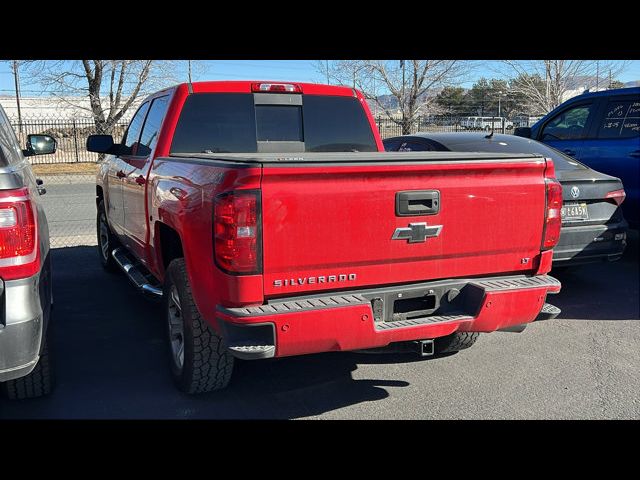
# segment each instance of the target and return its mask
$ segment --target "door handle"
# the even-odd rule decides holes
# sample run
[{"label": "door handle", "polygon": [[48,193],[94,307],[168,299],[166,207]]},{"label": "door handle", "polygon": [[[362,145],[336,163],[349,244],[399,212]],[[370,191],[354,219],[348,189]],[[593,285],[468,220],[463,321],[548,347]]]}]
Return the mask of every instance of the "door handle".
[{"label": "door handle", "polygon": [[121,170],[117,172],[116,175],[118,178],[122,178],[126,177],[126,174]]},{"label": "door handle", "polygon": [[640,150],[636,150],[629,153],[629,156],[633,157],[640,158]]},{"label": "door handle", "polygon": [[408,216],[431,215],[438,214],[440,207],[440,192],[436,190],[431,190],[427,191],[405,191],[396,193],[396,216]]},{"label": "door handle", "polygon": [[139,176],[135,178],[135,183],[142,186],[142,184],[143,186],[146,182],[145,178],[141,175],[139,175]]},{"label": "door handle", "polygon": [[563,150],[564,153],[570,156],[574,156],[576,155],[575,151],[568,149]]}]

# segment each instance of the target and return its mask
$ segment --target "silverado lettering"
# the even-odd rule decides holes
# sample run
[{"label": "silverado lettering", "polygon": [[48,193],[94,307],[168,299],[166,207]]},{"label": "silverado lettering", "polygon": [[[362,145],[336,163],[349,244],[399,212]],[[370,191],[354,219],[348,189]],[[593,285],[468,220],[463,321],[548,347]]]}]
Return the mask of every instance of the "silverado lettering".
[{"label": "silverado lettering", "polygon": [[287,279],[277,279],[273,281],[273,286],[276,287],[290,286],[319,283],[330,283],[339,282],[354,281],[358,278],[356,274],[340,274],[338,275],[302,277]]},{"label": "silverado lettering", "polygon": [[[369,349],[402,343],[425,355],[467,348],[481,332],[522,329],[528,322],[555,317],[560,310],[545,303],[546,295],[560,291],[560,282],[547,275],[560,231],[562,195],[551,160],[537,155],[455,152],[386,152],[363,94],[347,87],[300,83],[216,81],[178,85],[151,95],[141,103],[122,139],[102,135],[89,137],[86,148],[106,155],[97,177],[98,253],[105,270],[120,268],[143,293],[163,300],[163,313],[174,380],[182,392],[197,393],[224,388],[230,380],[234,359],[248,360],[325,352]],[[182,192],[178,199],[166,192]]]}]

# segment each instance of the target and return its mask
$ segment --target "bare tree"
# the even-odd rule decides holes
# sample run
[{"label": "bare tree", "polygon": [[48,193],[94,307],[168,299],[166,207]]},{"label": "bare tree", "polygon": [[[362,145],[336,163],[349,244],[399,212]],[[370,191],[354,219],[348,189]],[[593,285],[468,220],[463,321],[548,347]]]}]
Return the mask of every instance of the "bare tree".
[{"label": "bare tree", "polygon": [[503,72],[507,75],[516,78],[510,85],[512,91],[516,94],[522,95],[528,102],[536,114],[544,114],[552,110],[566,100],[572,90],[589,89],[599,86],[605,87],[604,75],[617,76],[626,68],[628,63],[624,61],[560,60],[544,60],[522,61],[505,60]]},{"label": "bare tree", "polygon": [[[333,63],[328,69],[322,64],[316,66],[317,70],[328,78],[335,79],[337,83],[342,83],[361,90],[367,99],[371,100],[380,107],[387,117],[402,128],[403,134],[408,134],[417,117],[427,109],[435,99],[438,90],[460,80],[467,71],[468,63],[454,60],[408,60],[404,61],[392,60],[342,60]],[[391,102],[379,93],[389,94],[395,100]]]},{"label": "bare tree", "polygon": [[79,61],[48,61],[32,62],[29,71],[31,78],[61,102],[87,112],[92,116],[98,132],[110,134],[117,123],[141,97],[153,90],[175,83],[175,65],[171,62],[162,62],[151,60],[81,60]]}]

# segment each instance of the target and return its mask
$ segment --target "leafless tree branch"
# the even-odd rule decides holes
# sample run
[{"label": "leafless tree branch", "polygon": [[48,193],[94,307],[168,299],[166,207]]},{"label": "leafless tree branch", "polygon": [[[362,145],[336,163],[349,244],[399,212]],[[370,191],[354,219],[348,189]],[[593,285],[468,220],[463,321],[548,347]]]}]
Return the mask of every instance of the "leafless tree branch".
[{"label": "leafless tree branch", "polygon": [[[373,100],[389,119],[402,127],[404,133],[409,133],[418,115],[429,107],[438,89],[460,80],[465,73],[468,65],[463,62],[452,60],[408,60],[404,62],[405,76],[399,60],[341,60],[333,63],[328,73],[330,78],[334,78],[337,82],[355,87],[362,91],[366,98]],[[379,91],[391,94],[398,109],[395,113],[387,98],[379,96]],[[319,72],[327,75],[326,66],[319,62],[316,67]]]}]

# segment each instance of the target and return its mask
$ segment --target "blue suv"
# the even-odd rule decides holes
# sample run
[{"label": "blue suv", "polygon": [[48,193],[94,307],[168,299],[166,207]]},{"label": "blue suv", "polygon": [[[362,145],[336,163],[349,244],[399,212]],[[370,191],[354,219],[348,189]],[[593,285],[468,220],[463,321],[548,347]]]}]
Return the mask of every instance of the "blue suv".
[{"label": "blue suv", "polygon": [[596,170],[617,177],[622,180],[627,197],[622,206],[624,215],[632,228],[639,228],[640,178],[640,87],[636,87],[581,94],[565,102],[546,115],[530,128],[517,128],[515,134],[543,142],[578,160]]}]

